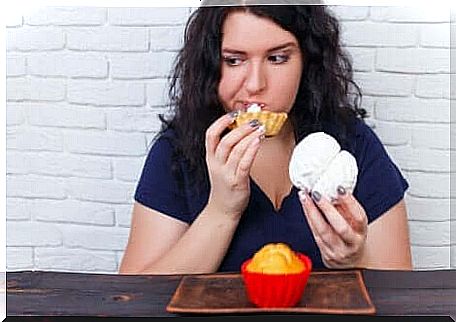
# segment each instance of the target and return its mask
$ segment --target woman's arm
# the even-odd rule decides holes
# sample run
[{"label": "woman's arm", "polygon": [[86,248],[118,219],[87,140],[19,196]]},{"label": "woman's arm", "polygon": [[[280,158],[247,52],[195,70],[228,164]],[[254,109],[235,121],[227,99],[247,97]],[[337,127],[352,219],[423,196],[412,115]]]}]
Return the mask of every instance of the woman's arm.
[{"label": "woman's arm", "polygon": [[412,270],[412,264],[406,206],[403,199],[368,226],[367,238],[363,256],[360,263],[360,266],[373,269],[389,269]]},{"label": "woman's arm", "polygon": [[119,272],[125,274],[174,274],[207,273],[216,271],[225,254],[238,223],[233,217],[218,213],[209,206],[205,208],[191,226],[135,202],[133,210],[130,234],[127,246],[121,263]]}]

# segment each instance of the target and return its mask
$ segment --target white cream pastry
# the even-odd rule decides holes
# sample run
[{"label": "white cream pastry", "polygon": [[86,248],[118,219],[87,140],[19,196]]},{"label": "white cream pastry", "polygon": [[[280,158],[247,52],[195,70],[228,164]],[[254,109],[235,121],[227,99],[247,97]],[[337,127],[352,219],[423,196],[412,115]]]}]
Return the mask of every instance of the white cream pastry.
[{"label": "white cream pastry", "polygon": [[261,112],[261,106],[259,105],[260,104],[255,103],[251,104],[247,109],[247,112]]},{"label": "white cream pastry", "polygon": [[289,171],[290,179],[295,186],[301,190],[316,191],[332,201],[337,198],[337,187],[342,186],[348,191],[352,192],[356,185],[358,170],[356,160],[348,151],[342,150],[337,141],[331,136],[323,132],[317,132],[309,135],[302,140],[295,148],[292,154],[289,167]]}]

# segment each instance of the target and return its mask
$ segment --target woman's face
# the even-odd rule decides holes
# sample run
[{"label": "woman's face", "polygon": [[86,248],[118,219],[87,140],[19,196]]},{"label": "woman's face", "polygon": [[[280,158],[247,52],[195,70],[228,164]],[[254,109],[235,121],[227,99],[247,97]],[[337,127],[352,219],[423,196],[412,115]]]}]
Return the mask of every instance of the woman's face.
[{"label": "woman's face", "polygon": [[219,97],[226,111],[245,110],[251,103],[257,103],[265,110],[276,112],[289,112],[293,106],[299,86],[302,72],[303,59],[299,44],[295,36],[282,28],[271,20],[245,12],[232,12],[226,18],[222,28],[223,36],[222,41],[221,78],[218,89]]}]

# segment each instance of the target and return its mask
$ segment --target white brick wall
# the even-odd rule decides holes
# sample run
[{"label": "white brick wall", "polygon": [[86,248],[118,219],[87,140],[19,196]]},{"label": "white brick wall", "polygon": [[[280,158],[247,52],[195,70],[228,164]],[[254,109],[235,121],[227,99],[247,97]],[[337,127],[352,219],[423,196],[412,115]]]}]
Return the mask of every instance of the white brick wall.
[{"label": "white brick wall", "polygon": [[[93,272],[116,272],[128,237],[134,189],[142,168],[148,145],[160,126],[157,116],[166,106],[167,75],[177,51],[182,44],[183,28],[191,8],[134,8],[46,7],[9,22],[7,26],[7,230],[7,270],[38,269]],[[410,184],[407,201],[414,267],[418,269],[432,269],[456,267],[456,241],[449,231],[455,231],[456,221],[450,217],[450,204],[455,204],[456,196],[449,191],[450,158],[455,152],[450,150],[450,118],[450,77],[450,24],[447,10],[398,7],[365,7],[339,6],[332,9],[341,18],[343,43],[354,59],[355,76],[364,91],[363,103],[371,116],[368,121],[381,138],[391,156],[402,169]]]}]

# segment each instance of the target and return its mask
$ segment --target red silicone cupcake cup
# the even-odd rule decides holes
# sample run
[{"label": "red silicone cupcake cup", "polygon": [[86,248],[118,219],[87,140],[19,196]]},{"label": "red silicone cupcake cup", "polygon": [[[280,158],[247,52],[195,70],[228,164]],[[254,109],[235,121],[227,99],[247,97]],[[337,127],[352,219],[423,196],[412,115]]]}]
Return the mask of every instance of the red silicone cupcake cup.
[{"label": "red silicone cupcake cup", "polygon": [[305,268],[301,273],[281,274],[271,274],[252,272],[247,271],[246,267],[250,263],[251,259],[246,260],[241,267],[241,271],[246,289],[247,296],[252,303],[259,307],[268,308],[291,307],[296,305],[301,298],[303,293],[312,269],[312,264],[310,258],[303,254],[297,252],[298,257],[305,263]]}]

